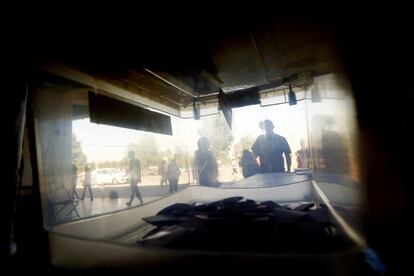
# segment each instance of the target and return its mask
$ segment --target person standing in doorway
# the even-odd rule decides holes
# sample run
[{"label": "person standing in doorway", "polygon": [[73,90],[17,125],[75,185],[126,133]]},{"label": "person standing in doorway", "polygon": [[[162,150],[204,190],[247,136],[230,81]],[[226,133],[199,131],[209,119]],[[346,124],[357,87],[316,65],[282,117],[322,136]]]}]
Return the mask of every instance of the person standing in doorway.
[{"label": "person standing in doorway", "polygon": [[285,172],[284,159],[285,156],[287,167],[287,172],[290,172],[291,168],[291,150],[287,141],[284,137],[277,134],[273,132],[274,128],[273,122],[269,120],[264,120],[263,125],[262,123],[265,133],[265,134],[259,136],[256,140],[252,147],[253,155],[254,153],[255,158],[259,157],[260,161],[260,173],[266,173]]}]

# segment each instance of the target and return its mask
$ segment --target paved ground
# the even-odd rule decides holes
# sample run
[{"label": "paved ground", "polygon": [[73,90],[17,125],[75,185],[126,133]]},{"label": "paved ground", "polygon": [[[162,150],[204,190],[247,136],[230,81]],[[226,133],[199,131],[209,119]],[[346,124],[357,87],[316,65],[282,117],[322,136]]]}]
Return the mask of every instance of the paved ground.
[{"label": "paved ground", "polygon": [[[231,166],[221,166],[219,169],[219,175],[218,180],[221,182],[235,181],[240,180],[243,178],[241,170],[238,166],[237,169],[237,173],[233,173],[233,170]],[[160,175],[144,175],[142,178],[142,183],[138,184],[141,186],[156,186],[160,184]],[[186,184],[191,183],[196,181],[193,178],[192,173],[185,172],[180,175],[179,184]],[[82,180],[80,177],[77,187],[82,188]],[[112,185],[108,183],[100,186],[108,186]],[[116,185],[116,186],[125,184],[126,183],[121,183]],[[95,187],[100,187],[99,185]]]},{"label": "paved ground", "polygon": [[[128,208],[125,203],[129,201],[130,197],[126,198],[111,199],[107,198],[95,198],[91,201],[88,197],[84,200],[79,201],[77,206],[77,210],[81,218],[84,218],[92,216],[111,212]],[[156,197],[143,197],[144,203],[152,201],[161,198],[161,195]],[[139,204],[139,200],[135,198],[132,204],[134,206]]]},{"label": "paved ground", "polygon": [[[106,185],[99,187],[93,187],[92,191],[94,199],[90,200],[89,190],[86,192],[84,200],[79,200],[76,208],[81,218],[84,218],[101,214],[109,213],[115,211],[124,209],[129,207],[125,203],[129,201],[130,199],[131,190],[129,184],[120,184],[116,185]],[[145,203],[147,203],[169,195],[169,186],[151,185],[139,186],[139,189]],[[118,195],[118,199],[113,199],[109,198],[109,193],[112,191],[116,191]],[[83,187],[77,187],[77,194],[82,198]],[[181,190],[189,186],[188,184],[180,184],[177,189]],[[132,205],[133,206],[138,205],[139,201],[135,196]]]},{"label": "paved ground", "polygon": [[[115,185],[109,184],[94,186],[92,188],[94,199],[91,201],[87,190],[84,200],[80,200],[76,208],[81,218],[85,218],[128,208],[125,203],[129,201],[131,190],[128,182]],[[169,195],[169,186],[160,186],[160,176],[156,175],[157,176],[143,176],[142,181],[138,186],[145,203],[150,202]],[[239,169],[237,174],[232,174],[232,167],[221,167],[219,171],[219,180],[223,182],[238,180],[242,178],[240,170]],[[183,173],[180,178],[179,185],[179,190],[183,189],[189,186],[188,182],[194,182],[192,175],[188,175],[188,173]],[[81,198],[84,188],[80,182],[77,187],[77,193]],[[116,191],[118,195],[118,199],[110,199],[109,195],[111,191]],[[132,206],[139,205],[139,200],[135,197]]]}]

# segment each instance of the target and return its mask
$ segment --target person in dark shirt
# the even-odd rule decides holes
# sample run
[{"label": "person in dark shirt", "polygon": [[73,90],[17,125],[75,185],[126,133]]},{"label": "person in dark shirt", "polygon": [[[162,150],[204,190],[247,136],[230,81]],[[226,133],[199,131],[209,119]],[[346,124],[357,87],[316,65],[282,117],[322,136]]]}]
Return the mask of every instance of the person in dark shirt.
[{"label": "person in dark shirt", "polygon": [[242,168],[243,176],[245,178],[249,177],[259,172],[259,167],[254,157],[250,151],[248,150],[244,150],[239,164]]},{"label": "person in dark shirt", "polygon": [[85,193],[88,188],[90,194],[90,198],[91,202],[93,199],[93,195],[91,187],[92,183],[92,178],[91,169],[89,165],[86,165],[84,169],[84,177],[83,184],[84,188],[83,193],[81,199],[82,200],[84,200],[85,196]]},{"label": "person in dark shirt", "polygon": [[178,191],[178,185],[179,177],[181,173],[181,171],[176,162],[176,157],[174,157],[168,166],[167,173],[168,181],[170,189],[169,190],[171,194]]},{"label": "person in dark shirt", "polygon": [[143,204],[143,200],[138,188],[138,183],[142,182],[141,181],[141,165],[139,160],[135,158],[135,153],[132,151],[128,151],[128,156],[130,160],[129,165],[129,179],[131,190],[131,196],[130,201],[126,203],[126,205],[131,206],[134,197],[135,194],[139,200],[141,204]]},{"label": "person in dark shirt", "polygon": [[198,141],[198,149],[195,153],[195,163],[196,173],[198,177],[199,184],[202,186],[216,186],[218,183],[218,168],[216,160],[212,153],[209,149],[209,140],[205,137],[201,137]]},{"label": "person in dark shirt", "polygon": [[290,172],[291,168],[291,150],[287,141],[284,137],[273,132],[274,126],[271,120],[265,120],[263,123],[265,134],[259,136],[256,140],[252,147],[253,153],[256,158],[259,157],[260,163],[260,173],[279,172],[285,172],[284,156],[286,158],[287,172]]}]

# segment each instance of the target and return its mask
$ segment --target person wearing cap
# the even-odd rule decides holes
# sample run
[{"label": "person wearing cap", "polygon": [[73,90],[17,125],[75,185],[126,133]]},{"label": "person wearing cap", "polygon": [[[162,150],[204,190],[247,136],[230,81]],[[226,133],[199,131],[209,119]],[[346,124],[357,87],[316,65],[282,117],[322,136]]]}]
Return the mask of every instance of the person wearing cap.
[{"label": "person wearing cap", "polygon": [[263,130],[264,129],[265,133],[259,136],[256,140],[252,147],[252,151],[255,157],[259,157],[260,163],[260,172],[262,173],[285,172],[285,158],[286,160],[287,169],[286,172],[290,172],[291,168],[291,150],[289,145],[287,141],[284,137],[277,134],[273,132],[274,128],[273,122],[269,120],[265,120],[259,124]]}]

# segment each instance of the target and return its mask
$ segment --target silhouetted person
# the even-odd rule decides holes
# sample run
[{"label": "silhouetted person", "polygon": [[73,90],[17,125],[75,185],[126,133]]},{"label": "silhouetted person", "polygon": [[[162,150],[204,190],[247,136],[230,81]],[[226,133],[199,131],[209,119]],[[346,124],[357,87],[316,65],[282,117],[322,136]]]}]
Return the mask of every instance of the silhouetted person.
[{"label": "silhouetted person", "polygon": [[297,152],[296,150],[295,156],[296,154],[297,168],[305,168],[304,163],[305,162],[304,157],[304,151],[302,150],[298,150]]},{"label": "silhouetted person", "polygon": [[195,165],[196,171],[198,178],[199,184],[203,186],[216,186],[218,183],[218,168],[216,160],[214,156],[209,149],[209,140],[205,137],[201,137],[198,141],[198,149],[195,153]]},{"label": "silhouetted person", "polygon": [[324,163],[324,167],[323,171],[327,173],[345,174],[349,174],[349,161],[347,149],[344,142],[343,138],[340,133],[339,133],[328,128],[322,130],[321,145],[321,153]]},{"label": "silhouetted person", "polygon": [[179,177],[181,173],[180,169],[176,163],[176,158],[173,158],[168,166],[167,173],[170,194],[171,193],[177,192],[178,186]]},{"label": "silhouetted person", "polygon": [[82,199],[83,201],[85,197],[85,193],[88,188],[90,195],[90,200],[93,200],[93,195],[91,187],[92,183],[91,182],[91,170],[89,166],[87,164],[84,169],[84,179],[83,184],[84,188],[82,196],[81,200]]},{"label": "silhouetted person", "polygon": [[126,203],[126,205],[131,206],[134,197],[135,194],[140,201],[142,205],[143,203],[142,197],[141,195],[138,188],[138,183],[142,182],[141,181],[141,165],[139,160],[135,158],[135,153],[132,151],[128,151],[128,156],[130,160],[128,174],[129,172],[129,179],[131,190],[131,196],[130,201]]},{"label": "silhouetted person", "polygon": [[243,150],[242,156],[240,161],[239,164],[242,167],[243,177],[246,178],[255,174],[259,172],[259,167],[252,153],[248,150]]},{"label": "silhouetted person", "polygon": [[160,185],[162,186],[166,186],[168,184],[167,181],[167,165],[165,160],[162,160],[160,165],[159,168],[159,173],[161,177],[160,181]]},{"label": "silhouetted person", "polygon": [[350,173],[348,149],[345,143],[345,139],[338,131],[334,130],[335,120],[332,116],[322,115],[317,115],[312,118],[312,126],[313,132],[312,139],[315,145],[318,145],[313,152],[315,163],[315,168],[318,172],[332,174],[348,174]]},{"label": "silhouetted person", "polygon": [[72,164],[72,184],[73,194],[73,198],[74,200],[76,196],[77,199],[80,199],[79,195],[77,193],[76,189],[78,177],[78,169],[76,165],[74,164]]},{"label": "silhouetted person", "polygon": [[273,132],[274,126],[271,120],[265,120],[263,123],[265,134],[259,136],[256,140],[252,147],[252,150],[255,157],[259,156],[260,160],[260,170],[262,173],[277,172],[285,172],[284,159],[283,155],[285,156],[287,165],[287,171],[289,172],[291,169],[291,151],[289,145],[287,141],[284,137]]}]

